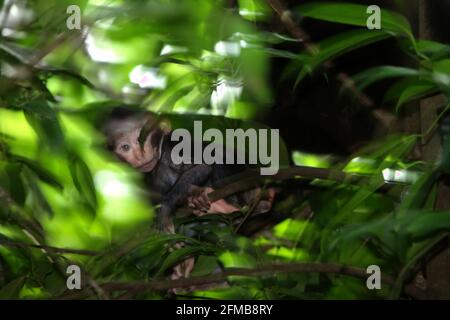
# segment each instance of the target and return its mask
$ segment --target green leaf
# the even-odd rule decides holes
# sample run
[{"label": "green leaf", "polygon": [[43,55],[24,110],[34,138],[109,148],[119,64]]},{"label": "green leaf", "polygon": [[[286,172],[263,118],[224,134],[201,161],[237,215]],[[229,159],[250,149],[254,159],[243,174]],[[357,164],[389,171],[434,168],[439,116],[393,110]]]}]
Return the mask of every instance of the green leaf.
[{"label": "green leaf", "polygon": [[12,155],[12,159],[19,163],[23,164],[27,167],[34,173],[35,173],[40,180],[52,186],[62,190],[63,189],[63,185],[59,182],[56,176],[36,161],[20,156],[16,155]]},{"label": "green leaf", "polygon": [[428,95],[438,91],[438,87],[433,81],[429,80],[422,79],[418,77],[409,78],[403,79],[397,82],[389,88],[383,98],[383,103],[387,103],[393,100],[397,100],[397,109],[404,104],[411,101]]},{"label": "green leaf", "polygon": [[215,257],[202,255],[197,258],[196,257],[195,266],[191,274],[191,276],[205,276],[210,274],[218,268],[219,266],[217,262],[217,258]]},{"label": "green leaf", "polygon": [[396,109],[398,111],[400,107],[409,102],[415,100],[425,97],[437,91],[437,88],[435,84],[428,82],[423,82],[421,83],[417,83],[405,89],[401,94],[397,102]]},{"label": "green leaf", "polygon": [[239,14],[244,18],[251,21],[260,21],[267,20],[270,16],[269,14],[272,12],[265,0],[239,0]]},{"label": "green leaf", "polygon": [[181,262],[186,258],[190,256],[194,256],[199,253],[198,252],[203,250],[201,248],[189,246],[190,247],[185,247],[178,249],[173,250],[169,255],[164,261],[163,264],[157,274],[161,274],[165,271],[172,266],[176,265],[177,263]]},{"label": "green leaf", "polygon": [[412,209],[417,209],[421,207],[426,201],[428,196],[441,174],[439,170],[434,169],[424,173],[409,189],[401,204],[397,210],[401,213],[408,211]]},{"label": "green leaf", "polygon": [[19,299],[20,295],[20,293],[24,285],[26,280],[26,276],[22,276],[15,279],[4,286],[0,291],[0,299],[5,300],[14,300]]},{"label": "green leaf", "polygon": [[450,231],[450,212],[421,212],[417,213],[409,213],[406,215],[409,218],[404,229],[405,234],[407,234],[416,241],[436,234],[443,231]]},{"label": "green leaf", "polygon": [[450,97],[450,59],[441,59],[443,60],[436,61],[432,63],[432,68],[433,72],[432,72],[431,76],[433,80],[439,88],[447,97]]},{"label": "green leaf", "polygon": [[22,167],[20,164],[10,163],[6,165],[5,170],[8,176],[9,180],[9,186],[8,191],[9,193],[16,203],[22,206],[25,202],[26,197],[25,192],[25,188],[22,181],[21,172]]},{"label": "green leaf", "polygon": [[88,79],[74,71],[69,69],[53,67],[49,66],[44,66],[46,67],[40,67],[39,70],[44,73],[48,73],[52,75],[59,75],[69,77],[77,80],[81,83],[92,89],[95,89],[95,87]]},{"label": "green leaf", "polygon": [[[375,42],[388,38],[390,35],[386,33],[378,31],[362,30],[355,30],[343,33],[342,33],[324,40],[317,45],[318,53],[314,55],[307,56],[302,63],[303,67],[297,79],[297,83],[303,79],[307,74],[311,72],[321,64],[345,53]],[[298,65],[300,62],[293,62]]]},{"label": "green leaf", "polygon": [[384,158],[388,156],[392,151],[397,149],[399,146],[407,144],[407,145],[411,145],[415,143],[418,137],[417,135],[408,135],[396,134],[394,135],[390,135],[381,139],[375,141],[362,148],[360,151],[353,156],[354,158],[359,157],[363,157],[377,159]]},{"label": "green leaf", "polygon": [[43,99],[35,99],[20,106],[18,106],[24,110],[25,118],[40,138],[42,143],[51,147],[55,150],[63,150],[64,146],[64,136],[55,112],[49,105],[47,101]]},{"label": "green leaf", "polygon": [[[367,25],[367,19],[371,16],[367,12],[368,6],[364,5],[343,3],[341,2],[323,2],[321,3],[310,3],[302,5],[296,8],[296,11],[300,13],[303,16],[317,19],[327,21],[357,26],[366,27]],[[397,35],[403,35],[408,36],[412,41],[414,39],[410,24],[406,18],[399,14],[389,10],[382,8],[381,13],[381,24],[382,30],[392,32]]]},{"label": "green leaf", "polygon": [[445,74],[449,74],[450,72],[450,59],[446,58],[448,59],[444,59],[436,61],[432,63],[432,68],[434,72],[444,73]]},{"label": "green leaf", "polygon": [[69,167],[72,179],[76,188],[83,197],[86,202],[91,210],[91,211],[95,213],[97,208],[98,203],[97,199],[96,190],[93,178],[90,170],[86,163],[77,154],[71,154],[70,160]]},{"label": "green leaf", "polygon": [[414,69],[401,67],[391,66],[378,66],[380,67],[375,67],[364,71],[352,77],[357,85],[357,89],[361,90],[374,83],[385,79],[398,77],[419,76],[419,71]]},{"label": "green leaf", "polygon": [[44,119],[52,120],[52,121],[56,119],[56,115],[55,111],[51,108],[46,100],[42,99],[35,99],[18,106],[26,112],[34,115],[37,117]]},{"label": "green leaf", "polygon": [[429,40],[418,39],[417,42],[417,52],[420,54],[424,55],[428,58],[433,60],[438,59],[445,57],[447,57],[450,53],[450,46],[448,45],[433,41]]}]

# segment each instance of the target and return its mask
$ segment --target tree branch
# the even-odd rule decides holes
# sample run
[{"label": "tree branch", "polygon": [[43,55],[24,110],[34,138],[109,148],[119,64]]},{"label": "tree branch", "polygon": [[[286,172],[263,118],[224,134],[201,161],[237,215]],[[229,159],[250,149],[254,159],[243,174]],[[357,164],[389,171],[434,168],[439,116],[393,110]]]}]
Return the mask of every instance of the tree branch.
[{"label": "tree branch", "polygon": [[[137,282],[133,283],[117,282],[104,283],[98,285],[106,291],[134,291],[136,294],[141,293],[155,291],[166,291],[173,288],[188,288],[192,286],[220,283],[227,281],[229,276],[273,276],[277,273],[313,273],[336,274],[349,276],[364,279],[369,277],[365,269],[330,263],[313,263],[277,264],[261,266],[257,269],[231,268],[219,274],[214,274],[202,277],[195,277],[186,279],[172,280],[153,280],[150,282]],[[57,299],[75,299],[86,298],[90,296],[89,289],[85,289],[81,291],[67,293]],[[419,299],[423,298],[423,293],[412,286],[405,287],[405,293],[412,298]],[[396,281],[393,277],[386,275],[381,275],[381,282],[387,285],[392,285]]]},{"label": "tree branch", "polygon": [[14,248],[29,248],[49,250],[53,251],[54,253],[65,254],[74,254],[91,256],[95,256],[100,254],[99,252],[95,251],[80,249],[62,248],[44,245],[41,245],[29,244],[16,241],[8,240],[4,240],[0,239],[0,246],[4,246]]}]

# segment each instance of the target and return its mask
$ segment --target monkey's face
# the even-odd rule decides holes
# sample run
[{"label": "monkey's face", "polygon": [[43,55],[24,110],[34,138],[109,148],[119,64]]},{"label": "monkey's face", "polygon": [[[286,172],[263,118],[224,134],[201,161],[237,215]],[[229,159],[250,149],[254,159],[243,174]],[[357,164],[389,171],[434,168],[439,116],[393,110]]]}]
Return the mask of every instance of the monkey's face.
[{"label": "monkey's face", "polygon": [[154,169],[158,162],[160,157],[160,148],[161,140],[163,136],[163,132],[158,128],[149,133],[141,149],[141,147],[138,140],[143,123],[139,123],[138,125],[131,128],[127,131],[122,132],[117,138],[114,144],[114,153],[121,159],[126,162],[134,168],[142,172],[150,172]]}]

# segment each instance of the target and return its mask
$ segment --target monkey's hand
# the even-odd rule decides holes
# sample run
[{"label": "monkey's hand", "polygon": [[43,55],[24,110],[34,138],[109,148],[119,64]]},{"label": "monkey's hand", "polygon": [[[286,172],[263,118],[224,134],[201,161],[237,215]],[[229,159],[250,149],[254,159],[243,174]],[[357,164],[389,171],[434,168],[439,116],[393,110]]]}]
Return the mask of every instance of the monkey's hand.
[{"label": "monkey's hand", "polygon": [[[190,257],[185,260],[173,268],[173,271],[170,277],[171,280],[178,280],[184,278],[189,278],[190,274],[192,271],[195,265],[195,259],[194,257]],[[172,288],[170,291],[174,294],[178,294],[183,292],[187,292],[194,291],[190,288]]]},{"label": "monkey's hand", "polygon": [[[188,257],[180,263],[174,266],[173,271],[170,277],[171,280],[176,280],[184,278],[189,278],[190,275],[195,265],[195,258],[193,257]],[[180,242],[175,244],[173,248],[170,250],[182,249],[180,248],[184,247],[184,243]],[[176,294],[180,292],[186,291],[186,289],[173,288],[172,290],[169,290],[175,294]]]},{"label": "monkey's hand", "polygon": [[188,206],[193,209],[193,214],[200,216],[216,213],[223,214],[229,214],[235,212],[240,210],[223,199],[218,200],[211,203],[208,194],[214,191],[214,189],[207,187],[203,187],[192,186],[190,189],[190,194],[187,199]]},{"label": "monkey's hand", "polygon": [[189,189],[189,195],[187,199],[188,206],[193,209],[193,213],[198,216],[203,215],[207,213],[211,206],[211,202],[207,194],[215,190],[209,187],[200,187],[192,185]]}]

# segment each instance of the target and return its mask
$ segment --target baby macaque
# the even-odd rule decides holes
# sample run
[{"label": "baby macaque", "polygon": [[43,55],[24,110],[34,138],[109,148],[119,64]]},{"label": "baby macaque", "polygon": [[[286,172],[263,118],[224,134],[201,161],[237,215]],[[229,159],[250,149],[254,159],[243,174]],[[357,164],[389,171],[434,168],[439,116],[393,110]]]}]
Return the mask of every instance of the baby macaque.
[{"label": "baby macaque", "polygon": [[[145,179],[152,191],[162,194],[161,205],[157,213],[157,228],[166,233],[175,233],[172,216],[177,207],[186,204],[190,207],[195,215],[214,214],[227,214],[239,211],[242,206],[255,199],[255,195],[258,195],[258,202],[253,211],[259,213],[270,211],[274,196],[274,192],[268,192],[268,199],[259,199],[260,188],[211,202],[208,197],[208,193],[212,192],[215,184],[226,177],[240,172],[243,168],[233,165],[215,164],[211,165],[201,164],[174,164],[171,156],[172,150],[176,143],[171,140],[172,131],[169,121],[153,113],[120,107],[113,110],[103,128],[103,132],[106,136],[108,149],[115,153],[119,159],[145,174]],[[194,265],[194,258],[189,258],[175,267],[172,279],[188,277]],[[179,247],[184,244],[179,243],[175,247]]]},{"label": "baby macaque", "polygon": [[[171,157],[171,151],[176,143],[171,140],[171,127],[169,121],[153,113],[120,107],[113,110],[103,130],[107,138],[108,148],[116,154],[118,158],[145,174],[146,180],[153,191],[159,192],[162,196],[161,206],[157,216],[157,227],[164,232],[174,233],[171,214],[181,205],[188,204],[196,215],[201,215],[214,213],[227,214],[239,211],[241,207],[249,202],[259,190],[254,190],[215,201],[211,203],[207,194],[213,191],[214,185],[226,177],[244,170],[241,166],[217,164],[210,165],[202,164],[174,164]],[[257,208],[258,213],[270,211],[274,194],[269,192],[269,199],[263,199]]]}]

